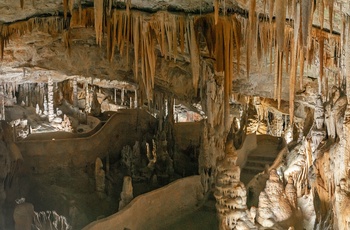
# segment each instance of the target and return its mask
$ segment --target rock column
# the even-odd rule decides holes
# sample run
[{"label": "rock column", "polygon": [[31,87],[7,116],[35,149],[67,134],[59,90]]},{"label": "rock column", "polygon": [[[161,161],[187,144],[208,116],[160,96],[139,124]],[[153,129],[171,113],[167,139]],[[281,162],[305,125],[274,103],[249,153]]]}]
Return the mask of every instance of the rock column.
[{"label": "rock column", "polygon": [[53,82],[51,77],[49,77],[48,80],[48,121],[51,122],[55,117],[54,109],[53,98]]},{"label": "rock column", "polygon": [[73,84],[73,106],[77,108],[78,106],[78,90],[77,83],[77,79],[78,78],[74,77],[72,82]]}]

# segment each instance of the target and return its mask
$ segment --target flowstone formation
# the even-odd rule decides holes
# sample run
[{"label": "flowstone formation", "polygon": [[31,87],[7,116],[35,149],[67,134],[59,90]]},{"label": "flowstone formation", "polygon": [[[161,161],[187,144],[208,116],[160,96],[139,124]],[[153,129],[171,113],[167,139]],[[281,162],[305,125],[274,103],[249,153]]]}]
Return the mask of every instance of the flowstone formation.
[{"label": "flowstone formation", "polygon": [[285,188],[278,175],[276,170],[272,169],[270,172],[269,179],[267,180],[265,189],[260,193],[259,198],[259,204],[257,210],[257,216],[256,218],[258,223],[265,227],[271,228],[277,223],[285,221],[293,217],[297,210],[297,199],[296,190],[293,184],[293,180],[289,178],[286,188]]},{"label": "flowstone formation", "polygon": [[[317,100],[316,98],[315,110],[314,114],[315,126],[311,131],[312,144],[312,148],[313,152],[317,149],[322,140],[326,137],[326,131],[324,130],[324,126],[325,116],[323,104],[322,100],[321,95],[318,95]],[[332,121],[333,123],[335,122],[333,121]]]}]

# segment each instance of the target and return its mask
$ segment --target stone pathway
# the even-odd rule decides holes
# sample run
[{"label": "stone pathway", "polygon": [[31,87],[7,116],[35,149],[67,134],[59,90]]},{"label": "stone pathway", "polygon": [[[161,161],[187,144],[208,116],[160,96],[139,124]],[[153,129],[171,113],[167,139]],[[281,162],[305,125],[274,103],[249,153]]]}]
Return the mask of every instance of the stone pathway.
[{"label": "stone pathway", "polygon": [[248,156],[247,161],[245,165],[241,171],[241,180],[246,186],[252,178],[257,174],[265,170],[265,168],[272,165],[282,147],[281,142],[282,144],[282,139],[277,137],[270,136],[264,135],[258,135],[257,138],[257,148],[252,151]]}]

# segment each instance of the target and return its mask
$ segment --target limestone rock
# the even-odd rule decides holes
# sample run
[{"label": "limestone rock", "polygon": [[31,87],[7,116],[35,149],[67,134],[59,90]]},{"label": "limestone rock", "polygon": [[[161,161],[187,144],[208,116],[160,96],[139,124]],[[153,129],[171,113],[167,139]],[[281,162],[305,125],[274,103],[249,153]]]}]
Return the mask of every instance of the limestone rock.
[{"label": "limestone rock", "polygon": [[133,198],[133,193],[132,178],[129,176],[125,176],[124,178],[122,191],[120,195],[120,199],[121,199],[119,203],[119,210],[122,210],[126,205],[130,203]]}]

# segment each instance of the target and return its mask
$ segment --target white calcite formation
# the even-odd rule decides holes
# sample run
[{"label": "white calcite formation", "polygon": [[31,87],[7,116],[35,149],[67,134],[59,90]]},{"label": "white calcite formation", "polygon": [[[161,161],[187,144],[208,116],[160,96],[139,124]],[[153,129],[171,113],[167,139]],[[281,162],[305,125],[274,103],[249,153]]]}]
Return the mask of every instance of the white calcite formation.
[{"label": "white calcite formation", "polygon": [[60,215],[55,211],[43,211],[39,212],[34,212],[33,228],[36,229],[41,229],[60,230],[71,230],[72,226],[68,223],[66,217]]},{"label": "white calcite formation", "polygon": [[257,222],[263,226],[268,228],[272,227],[277,223],[287,220],[292,217],[294,209],[296,205],[295,196],[296,198],[296,192],[291,187],[292,185],[290,180],[287,189],[288,193],[286,193],[283,183],[281,182],[276,170],[272,169],[270,172],[269,179],[267,180],[265,189],[260,194],[259,198],[259,202],[257,214]]},{"label": "white calcite formation", "polygon": [[53,98],[53,81],[51,77],[49,77],[48,80],[48,103],[47,101],[48,105],[48,121],[51,122],[55,117],[54,105]]},{"label": "white calcite formation", "polygon": [[254,221],[255,215],[255,208],[252,208],[252,212],[248,211],[246,203],[247,198],[246,190],[244,184],[240,180],[240,168],[236,164],[237,158],[237,154],[234,150],[232,142],[226,145],[226,155],[224,159],[218,163],[217,168],[217,175],[216,179],[214,196],[217,202],[216,205],[219,222],[219,229],[223,230],[230,229],[255,229]]}]

